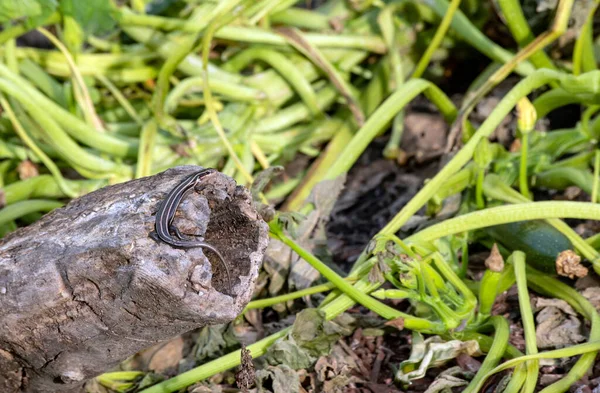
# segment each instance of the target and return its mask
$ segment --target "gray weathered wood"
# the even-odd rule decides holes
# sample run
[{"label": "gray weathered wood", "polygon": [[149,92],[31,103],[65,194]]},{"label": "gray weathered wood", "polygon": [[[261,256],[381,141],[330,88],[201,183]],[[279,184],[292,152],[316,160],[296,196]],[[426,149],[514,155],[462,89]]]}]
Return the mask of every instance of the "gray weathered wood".
[{"label": "gray weathered wood", "polygon": [[0,242],[0,391],[55,392],[79,391],[86,380],[101,373],[142,349],[198,327],[233,320],[249,302],[268,240],[268,227],[254,209],[249,192],[224,175],[217,176],[186,196],[173,223],[182,233],[201,235],[223,253],[231,273],[234,295],[229,296],[226,277],[217,257],[201,248],[177,249],[148,237],[154,226],[154,215],[160,202],[172,188],[186,176],[201,168],[193,166],[172,168],[158,175],[107,187],[72,201],[67,206],[49,213],[36,223],[12,233]]}]

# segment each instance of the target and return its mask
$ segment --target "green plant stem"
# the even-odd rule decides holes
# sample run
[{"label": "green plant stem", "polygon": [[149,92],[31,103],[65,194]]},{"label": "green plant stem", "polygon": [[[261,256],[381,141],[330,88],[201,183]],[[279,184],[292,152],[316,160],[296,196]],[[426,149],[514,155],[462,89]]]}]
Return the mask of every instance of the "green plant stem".
[{"label": "green plant stem", "polygon": [[597,203],[598,199],[598,189],[600,181],[600,149],[595,149],[594,156],[594,176],[592,192],[591,197],[591,202],[593,203]]},{"label": "green plant stem", "polygon": [[495,302],[498,292],[498,283],[503,273],[493,271],[488,268],[484,273],[481,283],[479,293],[479,311],[476,322],[481,323],[487,320],[491,315],[492,308]]},{"label": "green plant stem", "polygon": [[343,122],[340,126],[338,131],[330,141],[325,149],[318,157],[308,173],[304,178],[300,186],[296,188],[281,208],[282,211],[295,211],[299,210],[304,202],[309,196],[311,191],[318,182],[322,180],[324,174],[327,170],[338,158],[343,150],[353,137],[351,129],[348,122]]},{"label": "green plant stem", "polygon": [[270,15],[270,22],[284,25],[289,25],[305,29],[321,31],[331,29],[330,21],[328,16],[315,10],[294,7],[274,13],[275,14]]},{"label": "green plant stem", "polygon": [[480,86],[472,93],[467,101],[463,105],[458,119],[462,121],[464,129],[467,129],[468,116],[476,104],[495,86],[502,81],[523,61],[527,59],[533,54],[542,50],[563,34],[566,30],[574,0],[559,0],[554,21],[550,29],[531,42],[497,70]]},{"label": "green plant stem", "polygon": [[[452,19],[451,26],[462,38],[472,46],[491,59],[503,64],[509,62],[515,55],[493,42],[488,38],[478,29],[471,22],[459,8]],[[449,5],[446,0],[433,0],[429,5],[440,18],[444,17],[448,11]],[[521,75],[530,75],[536,70],[531,63],[523,61],[516,66],[515,71]]]},{"label": "green plant stem", "polygon": [[[209,13],[203,12],[205,8],[196,8],[190,20],[195,23],[198,29],[196,33],[185,36],[179,41],[177,45],[167,58],[160,70],[156,83],[156,87],[152,99],[152,105],[156,120],[159,125],[168,129],[175,134],[175,128],[174,121],[168,119],[164,112],[164,104],[169,90],[171,77],[179,65],[193,50],[197,46],[198,35],[217,14],[218,5]],[[223,3],[230,3],[228,1]]]},{"label": "green plant stem", "polygon": [[456,12],[462,0],[452,0],[445,13],[442,18],[442,20],[432,40],[416,66],[411,78],[420,78],[427,66],[434,52],[437,50],[446,34]]},{"label": "green plant stem", "polygon": [[135,178],[140,178],[152,175],[152,170],[153,154],[156,141],[156,137],[158,132],[158,125],[154,119],[152,119],[147,121],[142,130],[140,137],[140,146],[138,156],[138,162],[137,162]]},{"label": "green plant stem", "polygon": [[466,285],[463,280],[459,277],[450,265],[445,260],[439,252],[434,252],[431,257],[435,264],[435,265],[439,272],[443,274],[444,278],[443,283],[448,282],[453,285],[460,295],[461,297],[462,304],[456,311],[457,316],[462,319],[472,314],[477,303],[477,299],[473,293]]},{"label": "green plant stem", "polygon": [[282,77],[288,81],[306,105],[313,115],[319,115],[321,111],[318,105],[315,93],[309,81],[304,76],[300,70],[284,55],[273,50],[262,48],[250,48],[243,51],[230,60],[227,64],[226,70],[235,72],[239,72],[245,68],[251,63],[256,60],[260,60],[268,64],[279,73]]},{"label": "green plant stem", "polygon": [[[596,352],[600,350],[600,340],[597,341],[574,345],[572,346],[560,349],[542,352],[536,354],[520,356],[507,361],[491,370],[486,376],[486,378],[480,381],[475,387],[475,391],[479,391],[488,377],[494,374],[516,366],[527,361],[543,359],[559,359],[594,352],[594,357]],[[567,390],[571,386],[567,386],[563,392]]]},{"label": "green plant stem", "polygon": [[588,202],[550,201],[542,201],[499,206],[469,213],[435,224],[408,237],[405,241],[414,243],[431,241],[445,236],[496,225],[514,222],[540,219],[559,218],[572,218],[600,220],[600,206]]},{"label": "green plant stem", "polygon": [[72,140],[54,120],[47,116],[47,113],[33,102],[30,97],[19,88],[6,79],[0,78],[0,90],[15,98],[43,128],[52,140],[53,147],[66,159],[71,162],[75,162],[80,166],[91,171],[103,173],[124,173],[128,169],[113,162],[94,155],[84,150]]},{"label": "green plant stem", "polygon": [[[533,90],[555,80],[570,79],[563,74],[543,69],[537,71],[517,84],[500,102],[491,114],[467,143],[444,168],[439,171],[434,178],[427,182],[424,186],[380,232],[390,234],[397,232],[400,228],[413,215],[433,196],[446,180],[461,169],[471,158],[475,149],[481,140],[488,137],[516,104],[518,100],[528,94]],[[578,88],[583,88],[583,84],[589,84],[591,81],[584,81],[584,79],[577,79],[572,83],[576,83]],[[593,75],[591,79],[598,78],[600,75]],[[588,89],[593,86],[588,85]]]},{"label": "green plant stem", "polygon": [[379,106],[375,112],[369,117],[327,172],[326,179],[332,179],[348,171],[371,142],[391,121],[396,114],[407,104],[419,94],[424,93],[439,109],[446,119],[453,119],[456,113],[456,109],[447,96],[432,83],[421,79],[414,79],[407,82],[403,85]]},{"label": "green plant stem", "polygon": [[424,331],[436,331],[441,328],[435,323],[400,312],[380,302],[366,294],[356,290],[353,286],[338,275],[330,268],[287,236],[272,222],[270,225],[272,235],[295,251],[301,257],[320,273],[321,275],[336,286],[341,291],[352,299],[388,320],[403,318],[405,327],[410,329]]},{"label": "green plant stem", "polygon": [[530,132],[528,131],[522,134],[521,141],[521,152],[520,163],[519,180],[519,184],[520,190],[522,195],[529,200],[531,200],[531,195],[529,191],[527,167],[529,136]]},{"label": "green plant stem", "polygon": [[99,132],[105,132],[103,125],[98,116],[90,96],[89,91],[77,66],[71,54],[65,45],[49,31],[41,27],[36,29],[45,36],[63,55],[69,67],[73,83],[73,90],[77,99],[76,101],[90,125],[94,127]]},{"label": "green plant stem", "polygon": [[[506,23],[516,41],[521,48],[525,47],[534,40],[534,36],[531,30],[523,12],[519,0],[498,0],[498,4],[500,7]],[[530,58],[531,63],[538,68],[542,68],[555,69],[554,65],[552,61],[544,51],[540,50],[531,55]]]},{"label": "green plant stem", "polygon": [[[266,97],[265,93],[257,89],[238,84],[213,79],[209,79],[209,86],[214,92],[219,94],[226,99],[235,101],[255,103],[257,101],[264,100]],[[184,79],[172,89],[166,98],[164,104],[164,111],[170,113],[176,109],[179,100],[186,94],[191,91],[203,90],[204,86],[204,81],[203,77],[190,77]]]},{"label": "green plant stem", "polygon": [[585,22],[579,32],[573,52],[573,74],[576,75],[580,74],[582,70],[586,72],[597,69],[596,61],[594,56],[593,27],[594,15],[600,3],[600,1],[596,0],[590,8]]},{"label": "green plant stem", "polygon": [[[239,365],[241,357],[241,350],[237,350],[215,360],[206,363],[201,366],[180,374],[143,390],[139,393],[170,393],[178,391],[206,378]],[[268,348],[278,340],[284,337],[292,330],[290,326],[257,342],[247,347],[253,359],[265,354]]]},{"label": "green plant stem", "polygon": [[[376,53],[385,53],[385,45],[380,37],[373,35],[352,35],[346,34],[336,35],[312,33],[306,33],[306,38],[315,46],[326,48],[358,49]],[[156,16],[135,14],[121,6],[119,22],[125,26],[144,26],[167,31],[174,30],[191,33],[198,33],[199,29],[196,23],[179,19]],[[229,41],[282,46],[288,46],[287,41],[281,36],[262,29],[229,25],[224,26],[215,33],[215,38]]]},{"label": "green plant stem", "polygon": [[293,28],[287,28],[280,32],[292,46],[307,58],[325,74],[335,88],[345,100],[348,107],[355,119],[356,123],[360,126],[364,123],[364,114],[359,104],[355,92],[345,77],[340,74],[337,69],[316,46],[307,41],[303,34],[300,30]]},{"label": "green plant stem", "polygon": [[[157,384],[140,392],[141,393],[171,393],[182,389],[192,384],[216,374],[234,367],[240,364],[241,352],[238,350],[188,371],[177,376]],[[252,357],[256,358],[264,355],[269,347],[278,340],[284,337],[291,331],[291,326],[267,337],[247,347],[250,352]],[[354,301],[350,298],[346,296],[341,296],[336,299],[325,306],[319,308],[326,313],[326,320],[331,320],[346,310],[354,305]],[[372,284],[361,280],[354,284],[355,290],[363,293],[367,293],[371,292],[377,288],[379,284]]]},{"label": "green plant stem", "polygon": [[58,82],[55,78],[51,77],[45,70],[36,63],[31,60],[26,58],[19,62],[18,72],[31,82],[34,86],[40,90],[53,101],[60,105],[61,107],[66,108],[69,106],[67,95],[62,83]]},{"label": "green plant stem", "polygon": [[[263,119],[255,125],[252,131],[255,133],[271,133],[288,128],[299,122],[311,120],[313,117],[309,109],[303,102],[300,102],[281,109],[274,115]],[[330,86],[326,86],[317,92],[317,107],[323,111],[331,106],[335,101],[338,96],[337,90]]]},{"label": "green plant stem", "polygon": [[[526,265],[525,262],[526,255],[520,251],[515,251],[512,255],[512,259],[516,280],[519,300],[519,304],[523,326],[526,345],[526,354],[533,354],[537,353],[536,335],[535,326],[533,315],[531,308],[529,293],[527,287]],[[523,388],[522,393],[533,393],[535,389],[538,377],[539,361],[533,360],[527,363],[527,377]]]},{"label": "green plant stem", "polygon": [[[249,302],[245,310],[251,309],[268,307],[276,304],[285,302],[309,295],[322,292],[336,288],[334,284],[330,282],[323,284],[297,291],[274,297],[256,300]],[[361,268],[344,279],[350,283],[353,283],[369,272],[376,260],[374,257],[371,263],[365,263]]]},{"label": "green plant stem", "polygon": [[503,393],[519,393],[521,390],[527,378],[528,373],[526,365],[522,364],[516,366],[514,371],[510,378],[510,380],[506,387],[503,391]]},{"label": "green plant stem", "polygon": [[36,212],[48,212],[64,205],[60,202],[52,200],[36,199],[31,199],[29,200],[17,202],[0,209],[0,225],[3,225],[28,214]]},{"label": "green plant stem", "polygon": [[[209,74],[208,63],[210,48],[210,43],[214,33],[217,29],[217,23],[219,18],[217,17],[208,27],[202,41],[202,55],[204,86],[204,97],[206,110],[213,125],[229,154],[229,158],[234,162],[237,169],[248,183],[253,183],[253,176],[249,173],[233,148],[227,137],[216,112],[209,83]],[[225,13],[236,5],[240,0],[229,0],[224,3],[222,12]]]},{"label": "green plant stem", "polygon": [[488,353],[472,381],[469,384],[463,391],[463,393],[474,393],[479,392],[479,386],[486,377],[488,373],[500,362],[507,348],[510,329],[507,320],[500,316],[494,316],[490,318],[489,323],[483,326],[482,328],[489,326],[493,327],[494,331],[495,331],[493,343],[488,352]]},{"label": "green plant stem", "polygon": [[[43,109],[45,113],[44,117],[53,120],[64,128],[64,129],[70,136],[79,141],[98,150],[118,157],[135,156],[138,148],[137,143],[126,141],[107,134],[97,132],[94,128],[89,126],[86,122],[75,116],[45,96],[31,85],[28,81],[11,71],[4,65],[0,63],[0,76],[5,78],[13,84],[11,85],[5,85],[7,90],[6,95],[15,96],[28,97],[24,98],[28,104],[34,106],[39,110]],[[29,105],[22,104],[25,108]]]},{"label": "green plant stem", "polygon": [[312,287],[278,296],[273,297],[265,299],[256,300],[249,302],[245,309],[245,311],[252,309],[260,309],[270,307],[279,303],[283,303],[303,297],[327,291],[336,288],[334,284],[330,283],[318,285]]},{"label": "green plant stem", "polygon": [[566,301],[578,312],[583,315],[592,322],[590,337],[590,342],[555,350],[522,356],[509,360],[493,369],[478,382],[475,391],[479,391],[488,377],[496,373],[528,361],[541,359],[564,358],[584,354],[571,369],[565,378],[545,388],[540,392],[547,393],[558,393],[567,391],[576,381],[580,379],[593,364],[597,353],[600,349],[600,329],[595,327],[600,323],[600,317],[594,307],[585,298],[572,288],[555,279],[527,267],[527,277],[528,283],[535,291],[554,297],[560,298]]},{"label": "green plant stem", "polygon": [[141,126],[143,124],[143,120],[129,101],[113,83],[107,78],[103,75],[99,74],[94,77],[101,82],[110,92],[128,114],[137,124]]},{"label": "green plant stem", "polygon": [[8,101],[0,94],[0,104],[8,116],[16,133],[21,139],[26,146],[30,148],[39,159],[48,169],[54,177],[58,185],[63,193],[70,198],[75,198],[78,196],[76,192],[69,187],[56,164],[43,152],[29,136],[18,120]]},{"label": "green plant stem", "polygon": [[[54,177],[50,175],[41,175],[12,183],[1,188],[4,195],[6,205],[29,199],[37,199],[54,198],[56,199],[68,197],[61,188]],[[108,183],[104,180],[71,180],[65,179],[65,181],[72,190],[78,195],[83,195],[100,188]]]}]

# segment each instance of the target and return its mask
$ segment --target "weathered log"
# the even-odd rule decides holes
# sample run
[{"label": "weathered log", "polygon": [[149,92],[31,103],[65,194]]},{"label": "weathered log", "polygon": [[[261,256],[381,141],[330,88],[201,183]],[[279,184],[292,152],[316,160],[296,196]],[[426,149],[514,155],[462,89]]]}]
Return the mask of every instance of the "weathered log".
[{"label": "weathered log", "polygon": [[186,196],[173,223],[184,234],[201,235],[224,255],[231,275],[233,290],[229,295],[227,277],[216,255],[201,248],[179,249],[148,237],[153,230],[156,210],[166,194],[186,176],[202,168],[192,166],[171,169],[157,175],[104,188],[72,201],[63,208],[51,212],[35,223],[11,234],[0,242],[0,391],[5,392],[59,392],[79,391],[86,380],[111,368],[127,357],[145,348],[201,326],[231,321],[241,312],[250,299],[268,240],[268,227],[254,209],[249,192],[222,174],[212,177]]}]

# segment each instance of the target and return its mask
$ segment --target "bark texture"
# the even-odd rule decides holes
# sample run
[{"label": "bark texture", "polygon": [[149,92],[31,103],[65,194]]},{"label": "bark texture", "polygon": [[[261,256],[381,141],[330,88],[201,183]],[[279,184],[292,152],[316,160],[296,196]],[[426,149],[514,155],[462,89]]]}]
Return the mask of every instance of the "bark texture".
[{"label": "bark texture", "polygon": [[201,326],[232,321],[250,300],[268,239],[268,227],[254,209],[249,192],[224,175],[211,177],[186,196],[173,222],[182,233],[202,236],[224,254],[232,279],[233,293],[229,294],[227,277],[216,255],[201,248],[178,249],[148,237],[154,229],[155,212],[165,195],[187,176],[202,168],[194,166],[172,168],[157,175],[104,188],[72,201],[67,205],[48,214],[35,223],[13,233],[0,241],[0,392],[60,392],[79,391],[86,380],[109,369],[131,355],[145,348]]}]

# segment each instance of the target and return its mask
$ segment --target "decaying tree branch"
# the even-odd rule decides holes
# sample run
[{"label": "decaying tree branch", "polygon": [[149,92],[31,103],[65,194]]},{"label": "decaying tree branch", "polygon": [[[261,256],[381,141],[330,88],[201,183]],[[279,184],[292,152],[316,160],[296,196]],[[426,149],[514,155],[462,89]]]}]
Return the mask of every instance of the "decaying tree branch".
[{"label": "decaying tree branch", "polygon": [[172,169],[157,175],[104,188],[73,201],[63,208],[55,210],[37,222],[6,237],[0,244],[0,391],[59,392],[78,391],[86,380],[105,371],[127,357],[149,346],[198,327],[233,320],[249,301],[268,240],[268,227],[254,209],[249,192],[224,175],[215,176],[200,185],[183,200],[173,223],[184,235],[200,235],[224,255],[232,278],[233,294],[228,294],[227,277],[216,255],[201,248],[179,249],[148,237],[153,230],[156,210],[166,194],[184,178],[200,167],[186,166]]}]

